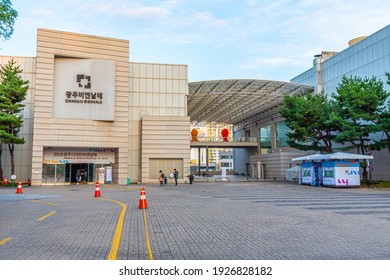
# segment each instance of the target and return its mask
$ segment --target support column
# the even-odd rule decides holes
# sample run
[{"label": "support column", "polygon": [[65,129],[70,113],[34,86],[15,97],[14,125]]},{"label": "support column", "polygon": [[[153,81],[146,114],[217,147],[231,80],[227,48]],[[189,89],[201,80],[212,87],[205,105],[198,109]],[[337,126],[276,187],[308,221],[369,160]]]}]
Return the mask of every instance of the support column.
[{"label": "support column", "polygon": [[209,149],[207,145],[206,148],[206,173],[208,176],[209,172],[209,162],[208,153],[208,149]]},{"label": "support column", "polygon": [[202,175],[201,174],[201,161],[200,163],[201,159],[201,149],[202,148],[198,147],[198,176]]}]

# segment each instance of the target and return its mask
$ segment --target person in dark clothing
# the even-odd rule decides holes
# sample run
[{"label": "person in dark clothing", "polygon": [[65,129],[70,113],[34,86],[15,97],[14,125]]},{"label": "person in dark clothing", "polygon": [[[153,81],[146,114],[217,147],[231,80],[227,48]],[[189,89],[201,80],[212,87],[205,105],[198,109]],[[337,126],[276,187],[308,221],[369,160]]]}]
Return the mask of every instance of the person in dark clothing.
[{"label": "person in dark clothing", "polygon": [[160,170],[158,175],[159,183],[160,181],[160,186],[163,186],[164,182],[164,175],[162,171],[163,170]]},{"label": "person in dark clothing", "polygon": [[79,168],[76,172],[76,179],[77,185],[79,185],[81,178],[81,171]]},{"label": "person in dark clothing", "polygon": [[179,173],[176,169],[175,167],[174,172],[174,174],[173,172],[175,181],[175,186],[177,186],[177,184]]},{"label": "person in dark clothing", "polygon": [[194,179],[194,176],[193,175],[189,175],[187,176],[189,179],[190,184],[192,184]]}]

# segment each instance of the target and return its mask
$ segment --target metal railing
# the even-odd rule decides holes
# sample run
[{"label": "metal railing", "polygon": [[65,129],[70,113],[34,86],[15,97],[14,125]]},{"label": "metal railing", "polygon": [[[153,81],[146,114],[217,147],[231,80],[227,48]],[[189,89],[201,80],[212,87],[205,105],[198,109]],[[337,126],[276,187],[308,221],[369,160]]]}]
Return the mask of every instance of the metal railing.
[{"label": "metal railing", "polygon": [[221,137],[203,137],[199,138],[199,137],[194,140],[192,136],[191,138],[191,141],[198,142],[247,142],[256,143],[258,142],[258,138],[256,137],[225,137],[227,138]]}]

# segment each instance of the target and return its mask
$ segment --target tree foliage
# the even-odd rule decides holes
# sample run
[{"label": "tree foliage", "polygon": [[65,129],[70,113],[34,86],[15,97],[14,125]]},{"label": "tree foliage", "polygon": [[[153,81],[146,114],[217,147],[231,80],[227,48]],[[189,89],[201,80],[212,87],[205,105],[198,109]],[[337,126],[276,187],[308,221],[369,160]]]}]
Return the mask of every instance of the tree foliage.
[{"label": "tree foliage", "polygon": [[[347,150],[355,148],[364,155],[370,149],[379,150],[387,147],[390,154],[390,93],[384,89],[384,83],[375,77],[369,78],[352,77],[348,78],[344,76],[337,88],[337,93],[332,94],[332,99],[328,99],[324,93],[313,94],[308,92],[300,96],[285,96],[284,103],[278,112],[285,118],[287,126],[292,130],[287,134],[289,138],[288,143],[291,147],[301,150],[310,150],[324,152],[333,152],[333,143],[340,143],[344,145],[338,149]],[[390,86],[390,74],[386,73],[387,79]]]},{"label": "tree foliage", "polygon": [[8,40],[12,35],[14,30],[13,27],[15,23],[15,21],[18,15],[18,12],[12,8],[12,4],[10,0],[0,0],[0,37],[4,40]]},{"label": "tree foliage", "polygon": [[[389,92],[384,89],[384,82],[374,77],[370,78],[350,77],[348,78],[344,76],[341,82],[337,88],[337,94],[332,95],[337,105],[340,122],[341,126],[338,134],[335,138],[335,142],[345,144],[345,149],[349,149],[356,148],[359,153],[366,154],[369,147],[375,149],[380,149],[379,145],[370,146],[374,141],[373,135],[378,132],[384,129],[383,115],[386,108],[386,102],[389,96]],[[346,145],[348,143],[351,145]]]},{"label": "tree foliage", "polygon": [[[378,142],[378,140],[374,140],[373,147],[374,149],[379,150],[387,147],[387,148],[390,155],[390,98],[388,98],[387,103],[384,109],[381,113],[379,113],[377,122],[378,128],[383,134],[382,140],[381,138]],[[387,79],[387,84],[390,85],[390,73],[386,73]]]},{"label": "tree foliage", "polygon": [[23,118],[22,111],[25,105],[23,103],[26,97],[29,86],[28,87],[29,82],[22,79],[21,74],[23,72],[13,59],[8,62],[8,63],[1,66],[0,69],[0,147],[3,143],[8,145],[11,158],[11,171],[14,175],[14,168],[15,164],[14,159],[14,150],[16,144],[24,144],[25,142],[24,138],[19,136],[20,131],[23,125]]},{"label": "tree foliage", "polygon": [[289,139],[288,144],[292,147],[301,150],[305,150],[324,151],[330,153],[333,151],[332,147],[332,143],[334,136],[333,132],[338,129],[338,119],[332,104],[323,93],[311,94],[313,93],[306,93],[301,96],[284,96],[284,104],[279,111],[288,126],[291,130],[287,135]]}]

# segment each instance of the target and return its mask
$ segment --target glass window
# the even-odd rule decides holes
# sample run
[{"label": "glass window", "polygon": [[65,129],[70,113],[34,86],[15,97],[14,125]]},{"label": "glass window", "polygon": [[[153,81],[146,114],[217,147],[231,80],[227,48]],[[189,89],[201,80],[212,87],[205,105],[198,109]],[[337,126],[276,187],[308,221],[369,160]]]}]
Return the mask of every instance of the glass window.
[{"label": "glass window", "polygon": [[54,164],[43,164],[42,175],[42,182],[47,183],[55,183],[55,173],[56,165]]},{"label": "glass window", "polygon": [[270,153],[271,151],[271,126],[268,126],[260,128],[260,145],[261,153],[263,154]]},{"label": "glass window", "polygon": [[288,139],[287,134],[290,130],[288,126],[287,126],[285,122],[279,122],[277,123],[276,124],[276,146],[279,147],[284,147],[288,146],[287,141]]},{"label": "glass window", "polygon": [[56,183],[64,183],[65,181],[66,165],[64,164],[59,164],[57,165],[56,166]]}]

